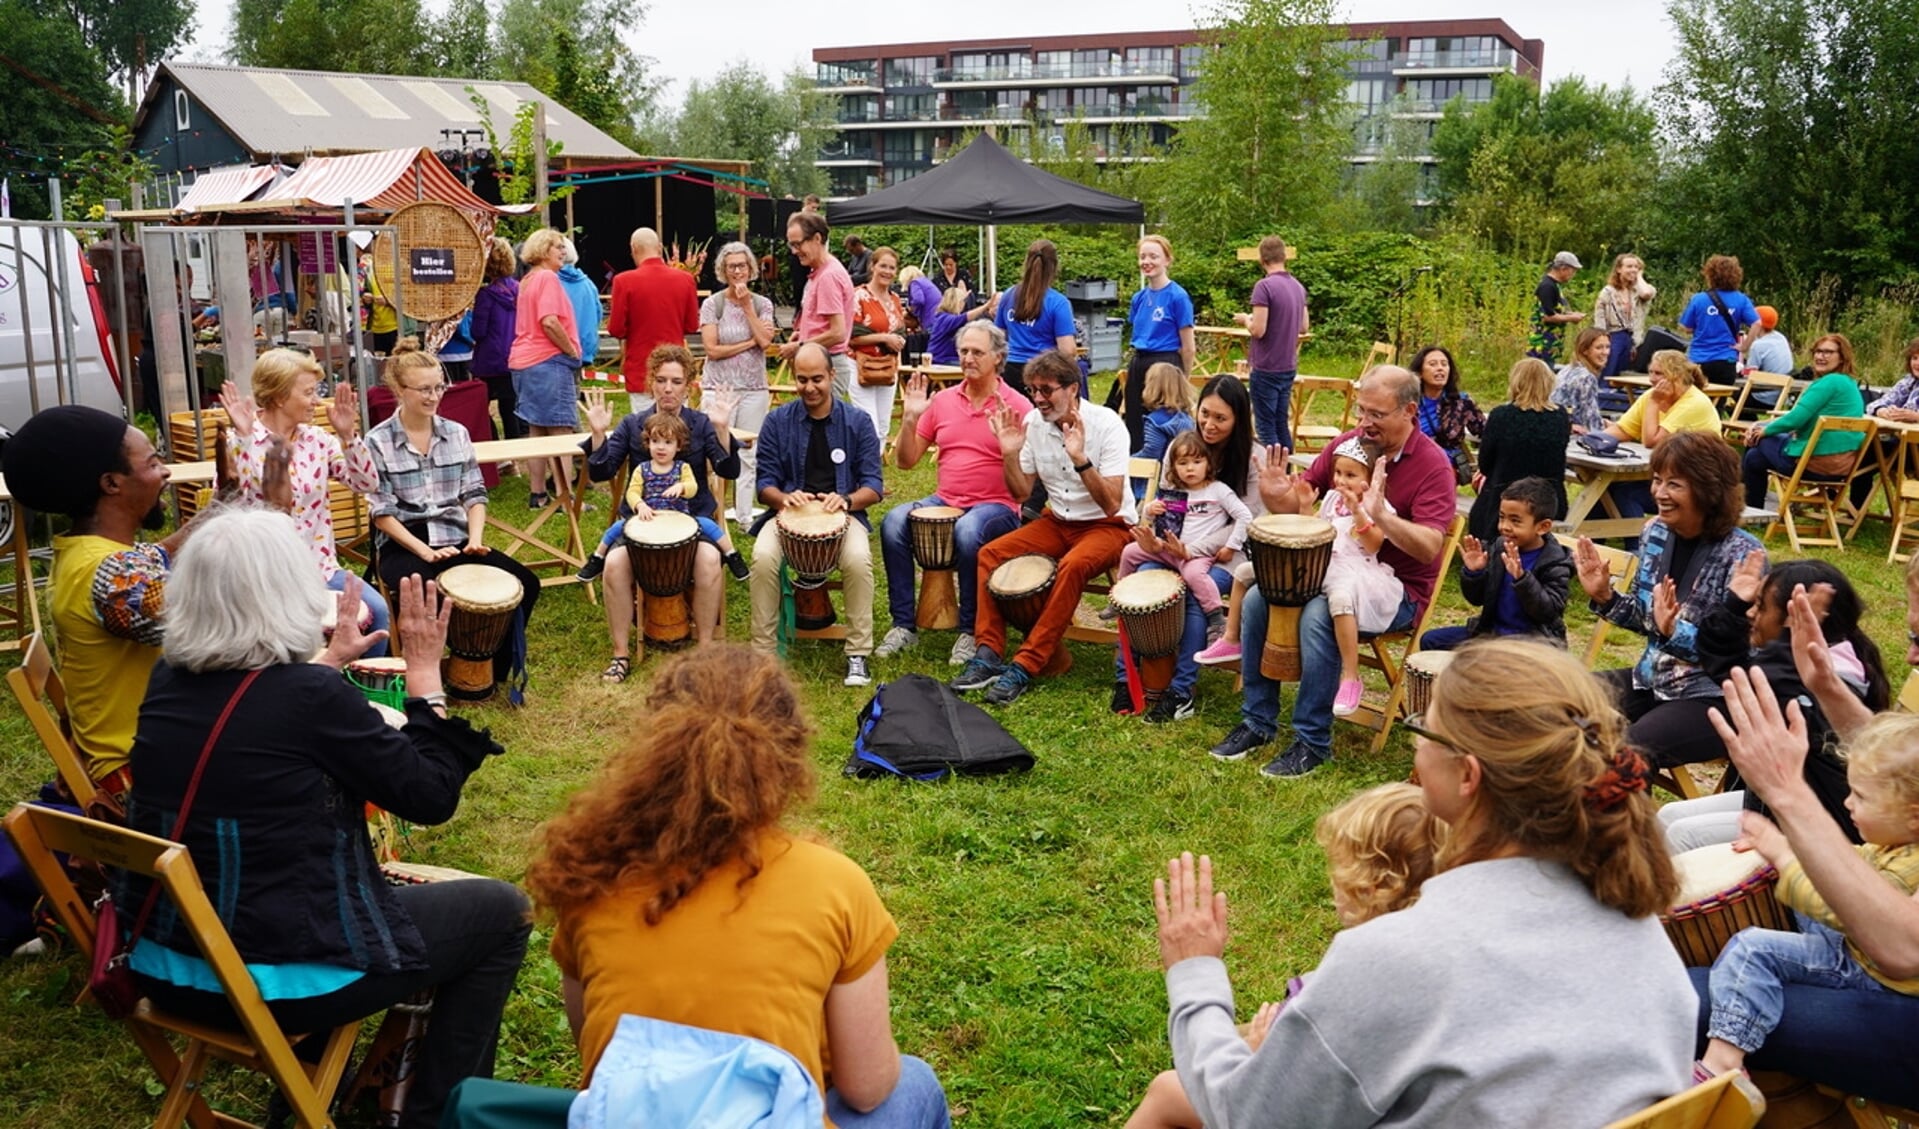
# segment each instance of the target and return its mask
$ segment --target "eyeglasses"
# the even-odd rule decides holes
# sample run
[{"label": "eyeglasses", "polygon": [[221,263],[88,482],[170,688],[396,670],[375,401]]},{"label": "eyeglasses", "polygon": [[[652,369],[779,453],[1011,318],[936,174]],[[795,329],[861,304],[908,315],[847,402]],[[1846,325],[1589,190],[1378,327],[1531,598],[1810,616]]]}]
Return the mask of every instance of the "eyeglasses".
[{"label": "eyeglasses", "polygon": [[788,239],[787,242],[788,249],[797,251],[809,241],[805,239],[795,240]]},{"label": "eyeglasses", "polygon": [[1027,390],[1030,397],[1038,399],[1048,399],[1055,395],[1067,386],[1061,385],[1028,384]]},{"label": "eyeglasses", "polygon": [[443,395],[447,391],[447,386],[444,382],[423,386],[407,386],[407,391],[417,393],[427,398],[436,398]]},{"label": "eyeglasses", "polygon": [[752,264],[744,262],[736,262],[726,264],[725,269],[728,271],[747,271],[752,269]]},{"label": "eyeglasses", "polygon": [[1458,751],[1455,745],[1442,735],[1410,720],[1402,719],[1400,724],[1418,737],[1452,751]]},{"label": "eyeglasses", "polygon": [[1396,414],[1396,410],[1378,410],[1360,407],[1356,410],[1359,421],[1375,423],[1380,422]]},{"label": "eyeglasses", "polygon": [[1821,348],[1816,348],[1812,350],[1813,355],[1838,355],[1840,351],[1836,348],[1830,347],[1825,347]]}]

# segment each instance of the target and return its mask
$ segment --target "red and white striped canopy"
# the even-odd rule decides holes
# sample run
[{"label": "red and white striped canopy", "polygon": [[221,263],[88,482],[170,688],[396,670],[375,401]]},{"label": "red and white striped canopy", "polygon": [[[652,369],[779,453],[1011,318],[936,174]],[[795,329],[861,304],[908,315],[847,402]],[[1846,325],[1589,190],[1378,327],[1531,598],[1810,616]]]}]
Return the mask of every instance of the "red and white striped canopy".
[{"label": "red and white striped canopy", "polygon": [[436,200],[476,214],[496,214],[501,210],[476,196],[440,162],[431,149],[399,149],[335,157],[310,157],[301,164],[295,174],[263,194],[259,199],[330,208],[342,207],[349,199],[358,207],[389,211],[420,200]]},{"label": "red and white striped canopy", "polygon": [[176,206],[177,210],[189,212],[210,207],[246,201],[261,187],[273,179],[277,171],[273,165],[246,167],[240,166],[211,170],[198,176]]}]

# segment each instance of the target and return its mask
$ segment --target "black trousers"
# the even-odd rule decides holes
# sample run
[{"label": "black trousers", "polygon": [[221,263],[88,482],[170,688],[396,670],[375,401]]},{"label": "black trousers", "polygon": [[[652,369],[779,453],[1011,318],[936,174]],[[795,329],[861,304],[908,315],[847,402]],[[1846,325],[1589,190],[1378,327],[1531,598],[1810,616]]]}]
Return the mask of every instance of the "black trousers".
[{"label": "black trousers", "polygon": [[[436,561],[425,561],[383,537],[377,551],[376,563],[380,581],[393,596],[393,620],[398,623],[398,590],[400,579],[417,573],[424,579],[434,579],[448,569],[461,564],[479,564],[501,569],[515,576],[522,585],[521,615],[523,624],[529,624],[541,590],[541,580],[526,565],[496,550],[489,549],[484,556],[462,554]],[[504,681],[509,677],[512,658],[513,639],[510,632],[494,659],[495,678]],[[414,535],[426,541],[423,529],[414,529]]]},{"label": "black trousers", "polygon": [[1633,689],[1631,669],[1616,669],[1598,672],[1598,676],[1614,687],[1620,709],[1628,720],[1627,743],[1640,751],[1657,767],[1666,768],[1718,759],[1726,756],[1726,748],[1708,719],[1708,709],[1724,706],[1721,697],[1660,700],[1652,691]]}]

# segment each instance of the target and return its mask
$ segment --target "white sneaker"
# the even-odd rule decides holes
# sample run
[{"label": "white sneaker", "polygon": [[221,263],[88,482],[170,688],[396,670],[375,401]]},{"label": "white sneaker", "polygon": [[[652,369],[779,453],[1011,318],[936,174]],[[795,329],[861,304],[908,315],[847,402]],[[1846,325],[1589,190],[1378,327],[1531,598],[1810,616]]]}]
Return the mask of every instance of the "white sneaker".
[{"label": "white sneaker", "polygon": [[842,684],[849,687],[865,686],[871,684],[871,676],[867,658],[863,656],[849,656],[847,660],[847,673]]},{"label": "white sneaker", "polygon": [[873,654],[877,658],[890,658],[902,651],[916,646],[918,640],[917,633],[911,629],[894,626],[888,630]]},{"label": "white sneaker", "polygon": [[949,654],[949,665],[958,666],[963,666],[974,657],[978,649],[974,634],[968,633],[962,633],[956,639]]}]

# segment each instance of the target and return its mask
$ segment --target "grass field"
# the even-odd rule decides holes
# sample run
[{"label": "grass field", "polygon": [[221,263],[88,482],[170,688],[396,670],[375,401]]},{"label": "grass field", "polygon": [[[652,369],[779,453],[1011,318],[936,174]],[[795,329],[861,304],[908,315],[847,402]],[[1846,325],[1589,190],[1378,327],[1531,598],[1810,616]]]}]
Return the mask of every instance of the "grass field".
[{"label": "grass field", "polygon": [[[867,690],[844,689],[838,643],[798,642],[789,660],[817,732],[818,801],[793,819],[838,846],[870,872],[903,931],[890,956],[895,1029],[902,1048],[932,1062],[966,1126],[1054,1126],[1119,1123],[1169,1057],[1148,887],[1166,858],[1184,848],[1212,853],[1233,906],[1229,953],[1243,1013],[1283,993],[1286,977],[1314,966],[1335,925],[1312,825],[1318,814],[1358,788],[1407,775],[1411,750],[1399,735],[1376,757],[1366,752],[1371,733],[1340,726],[1335,761],[1303,780],[1273,783],[1256,774],[1261,758],[1221,765],[1204,753],[1238,718],[1231,675],[1202,673],[1197,718],[1161,727],[1107,714],[1112,651],[1074,643],[1071,672],[1041,683],[998,717],[1038,758],[1030,775],[927,786],[846,780],[840,773]],[[547,591],[530,633],[532,683],[524,710],[486,704],[462,712],[492,730],[508,751],[472,778],[457,816],[444,827],[413,829],[406,850],[413,860],[519,879],[533,832],[645,716],[641,706],[654,655],[620,688],[598,682],[607,654],[602,613],[577,586]],[[0,1124],[28,1129],[137,1125],[151,1121],[158,1085],[126,1036],[92,1010],[69,1007],[85,972],[71,956],[0,961]],[[515,1080],[570,1086],[578,1070],[543,929],[536,937],[507,1016],[498,1074]],[[1885,525],[1870,524],[1850,551],[1831,555],[1859,584],[1897,687],[1904,674],[1902,568],[1885,564]],[[10,697],[0,707],[0,795],[27,797],[50,771]],[[882,681],[912,670],[944,677],[950,633],[927,634],[918,653],[875,664]],[[264,1085],[219,1074],[212,1094],[244,1113],[264,1105]],[[930,462],[909,475],[888,470],[894,499],[931,492]],[[728,637],[746,638],[747,603],[744,586],[728,587]],[[508,479],[493,495],[501,510],[524,512],[524,480]],[[1444,623],[1464,619],[1455,577],[1443,588]],[[1608,666],[1623,664],[1637,648],[1616,632]],[[1580,644],[1591,620],[1578,600],[1569,625]],[[607,518],[604,494],[589,530]],[[884,631],[884,579],[876,604]]]}]

